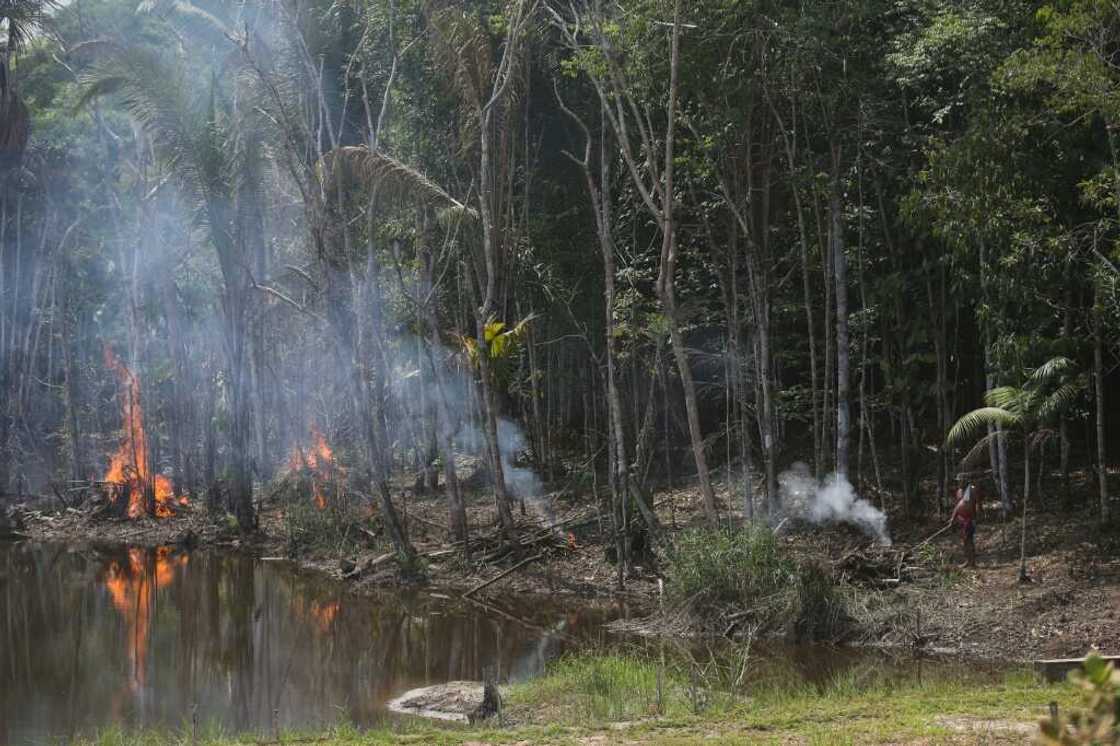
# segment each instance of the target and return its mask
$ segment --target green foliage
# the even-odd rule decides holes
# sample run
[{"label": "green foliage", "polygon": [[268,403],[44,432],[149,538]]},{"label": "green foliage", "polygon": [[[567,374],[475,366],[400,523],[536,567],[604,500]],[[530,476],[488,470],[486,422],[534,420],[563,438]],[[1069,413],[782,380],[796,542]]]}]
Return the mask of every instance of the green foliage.
[{"label": "green foliage", "polygon": [[1093,744],[1103,746],[1120,744],[1120,671],[1115,670],[1115,665],[1094,653],[1087,658],[1083,670],[1073,672],[1070,677],[1071,682],[1081,690],[1084,709],[1058,713],[1057,717],[1052,716],[1040,723],[1040,733],[1035,742],[1048,746],[1076,746],[1080,744]]},{"label": "green foliage", "polygon": [[[512,328],[508,328],[506,323],[493,318],[484,326],[484,336],[489,352],[489,358],[496,361],[507,359],[516,351],[517,347],[525,338],[528,332],[528,326],[536,316],[531,315],[523,319]],[[461,346],[474,366],[478,366],[478,344],[476,338],[462,334],[459,338]]]},{"label": "green foliage", "polygon": [[687,605],[700,616],[768,599],[793,587],[796,579],[796,566],[780,555],[777,542],[772,532],[765,525],[751,524],[741,531],[692,529],[682,532],[673,542],[666,574],[666,587],[669,599],[675,605]]},{"label": "green foliage", "polygon": [[283,513],[288,553],[293,556],[307,553],[332,557],[351,555],[361,546],[365,544],[365,536],[356,527],[364,521],[363,514],[369,512],[356,497],[339,490],[338,495],[330,494],[326,508],[318,507],[310,495],[301,495],[287,502],[283,509]]},{"label": "green foliage", "polygon": [[[946,445],[956,446],[973,440],[989,427],[1000,427],[1018,430],[1031,441],[1032,448],[1053,433],[1046,427],[1054,424],[1058,418],[1068,415],[1076,402],[1087,388],[1087,380],[1082,376],[1074,376],[1075,364],[1067,358],[1055,357],[1045,362],[1033,371],[1021,387],[1008,386],[998,387],[987,392],[985,399],[988,406],[971,411],[960,418],[951,428],[946,439]],[[978,445],[987,446],[984,438]]]},{"label": "green foliage", "polygon": [[726,625],[729,616],[745,617],[747,623],[765,632],[778,632],[793,638],[807,640],[832,640],[842,636],[848,617],[845,605],[831,576],[819,564],[800,565],[784,555],[772,531],[764,525],[750,524],[742,530],[687,530],[676,538],[670,552],[666,576],[666,589],[670,603],[688,611],[703,626],[714,629]]}]

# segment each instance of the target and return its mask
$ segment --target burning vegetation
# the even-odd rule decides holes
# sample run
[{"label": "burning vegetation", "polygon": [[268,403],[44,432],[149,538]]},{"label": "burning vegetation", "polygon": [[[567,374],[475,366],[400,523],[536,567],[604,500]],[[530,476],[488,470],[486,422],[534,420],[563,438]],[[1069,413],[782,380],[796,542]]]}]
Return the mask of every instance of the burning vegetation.
[{"label": "burning vegetation", "polygon": [[344,476],[344,472],[335,460],[333,452],[320,429],[313,424],[310,428],[311,441],[309,447],[294,446],[287,463],[289,473],[306,479],[310,484],[311,495],[317,509],[324,510],[328,505],[327,492],[331,491],[337,495],[339,479]]},{"label": "burning vegetation", "polygon": [[171,480],[160,474],[154,474],[150,461],[141,400],[141,389],[139,381],[129,368],[106,345],[105,350],[105,365],[116,374],[119,383],[123,428],[120,446],[112,456],[103,480],[109,486],[108,493],[111,501],[127,518],[138,518],[150,512],[158,518],[167,518],[174,515],[174,504],[187,505],[187,496],[175,496]]}]

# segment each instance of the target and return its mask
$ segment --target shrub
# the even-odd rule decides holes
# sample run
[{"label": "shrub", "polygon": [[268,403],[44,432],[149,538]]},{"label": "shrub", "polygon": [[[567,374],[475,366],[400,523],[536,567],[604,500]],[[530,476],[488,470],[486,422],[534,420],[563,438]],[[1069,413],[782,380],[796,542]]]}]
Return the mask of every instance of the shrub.
[{"label": "shrub", "polygon": [[283,508],[289,554],[295,556],[306,552],[321,553],[330,556],[339,556],[352,553],[359,546],[365,544],[365,538],[355,527],[363,521],[363,505],[355,496],[341,492],[325,508],[319,509],[310,498],[290,500]]},{"label": "shrub", "polygon": [[849,617],[846,606],[832,578],[822,566],[811,563],[799,567],[796,588],[795,607],[789,617],[792,621],[792,630],[788,629],[798,640],[836,640],[847,630]]},{"label": "shrub", "polygon": [[1099,744],[1104,746],[1120,744],[1120,672],[1116,671],[1113,664],[1094,654],[1089,656],[1084,665],[1084,670],[1071,673],[1070,680],[1082,690],[1085,700],[1085,710],[1054,716],[1042,721],[1036,742],[1048,746],[1075,746],[1081,744]]},{"label": "shrub", "polygon": [[676,540],[671,550],[666,574],[669,600],[676,605],[686,605],[698,614],[718,613],[732,607],[766,598],[791,587],[796,575],[795,565],[780,556],[775,538],[767,527],[752,524],[740,531],[695,529],[683,532]]},{"label": "shrub", "polygon": [[668,599],[676,608],[687,610],[697,626],[707,631],[725,632],[729,620],[744,619],[761,631],[777,632],[804,640],[836,640],[844,631],[848,618],[845,605],[830,574],[818,564],[799,564],[785,556],[771,530],[765,526],[752,524],[741,530],[689,530],[679,536],[670,552],[666,574]]}]

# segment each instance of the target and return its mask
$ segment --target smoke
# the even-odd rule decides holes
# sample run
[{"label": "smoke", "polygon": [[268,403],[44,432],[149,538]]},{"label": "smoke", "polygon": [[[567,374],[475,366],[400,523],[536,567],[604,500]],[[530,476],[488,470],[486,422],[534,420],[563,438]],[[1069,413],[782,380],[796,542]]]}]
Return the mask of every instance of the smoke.
[{"label": "smoke", "polygon": [[513,496],[520,498],[537,498],[543,494],[543,483],[532,469],[516,465],[515,460],[521,457],[528,449],[525,437],[520,427],[510,420],[500,418],[498,422],[498,442],[504,476],[508,489]]},{"label": "smoke", "polygon": [[856,526],[885,545],[891,545],[891,540],[886,526],[887,518],[884,513],[856,494],[854,487],[842,475],[832,474],[821,482],[812,477],[806,464],[798,462],[778,477],[780,493],[787,514],[807,520],[815,524],[848,523]]}]

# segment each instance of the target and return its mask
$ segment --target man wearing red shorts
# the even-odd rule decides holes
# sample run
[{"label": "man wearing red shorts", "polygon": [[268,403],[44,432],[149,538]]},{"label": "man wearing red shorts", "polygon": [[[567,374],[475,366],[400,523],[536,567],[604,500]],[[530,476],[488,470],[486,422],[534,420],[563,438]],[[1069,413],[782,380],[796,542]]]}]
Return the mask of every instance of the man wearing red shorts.
[{"label": "man wearing red shorts", "polygon": [[976,562],[975,539],[975,531],[978,497],[977,490],[974,484],[970,483],[962,488],[958,488],[957,495],[958,500],[950,518],[950,523],[958,526],[961,533],[966,562],[965,567],[975,567]]}]

